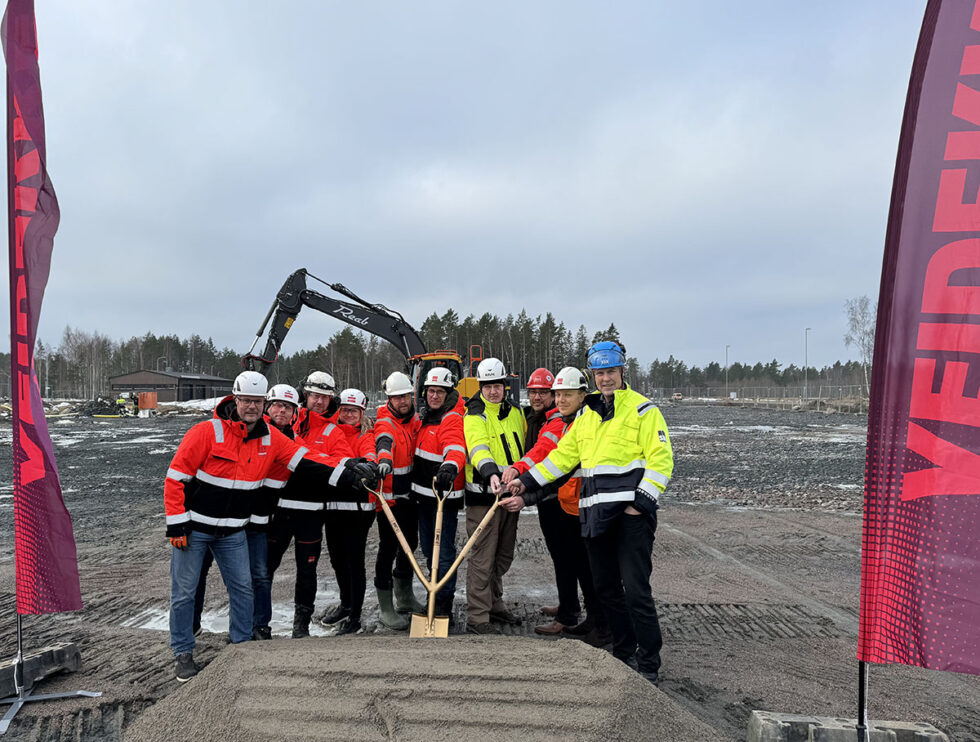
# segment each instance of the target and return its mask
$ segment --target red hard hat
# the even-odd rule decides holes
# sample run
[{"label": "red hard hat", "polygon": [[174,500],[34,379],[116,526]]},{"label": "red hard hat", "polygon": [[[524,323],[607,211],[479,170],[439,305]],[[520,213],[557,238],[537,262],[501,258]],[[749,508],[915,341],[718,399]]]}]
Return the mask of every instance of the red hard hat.
[{"label": "red hard hat", "polygon": [[530,375],[529,380],[526,386],[527,389],[542,389],[551,390],[554,380],[553,374],[545,368],[538,368]]}]

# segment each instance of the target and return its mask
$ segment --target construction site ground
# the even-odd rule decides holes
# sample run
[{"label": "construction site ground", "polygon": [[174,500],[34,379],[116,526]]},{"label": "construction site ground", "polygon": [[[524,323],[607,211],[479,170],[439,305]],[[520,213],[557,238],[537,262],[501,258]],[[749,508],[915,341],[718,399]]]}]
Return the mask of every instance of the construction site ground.
[{"label": "construction site ground", "polygon": [[[532,631],[541,607],[557,602],[551,565],[534,511],[521,515],[517,560],[505,580],[505,599],[525,620],[499,637],[450,636],[448,640],[417,640],[380,628],[370,579],[377,536],[368,545],[369,584],[363,635],[333,638],[320,626],[311,640],[288,640],[293,574],[290,551],[274,583],[274,641],[226,645],[227,602],[216,570],[209,586],[203,634],[195,657],[208,667],[186,686],[175,682],[168,640],[169,546],[164,537],[163,478],[181,436],[201,415],[108,419],[68,416],[50,421],[67,506],[74,517],[84,609],[76,613],[24,618],[27,649],[70,640],[80,646],[83,669],[42,681],[38,692],[84,689],[103,692],[102,697],[30,704],[16,717],[7,738],[40,740],[263,739],[691,739],[743,740],[752,709],[853,718],[857,710],[857,636],[865,424],[864,416],[681,404],[664,404],[675,453],[675,477],[662,505],[654,554],[653,593],[658,602],[665,642],[659,690],[599,650],[571,640],[536,637]],[[869,709],[872,718],[930,722],[957,740],[980,740],[980,679],[901,666],[870,667]],[[11,657],[15,647],[12,484],[0,482],[0,655]],[[333,575],[325,558],[320,568],[319,610],[337,598]],[[9,472],[11,427],[0,422],[0,453]],[[465,563],[457,591],[457,623],[465,622]]]}]

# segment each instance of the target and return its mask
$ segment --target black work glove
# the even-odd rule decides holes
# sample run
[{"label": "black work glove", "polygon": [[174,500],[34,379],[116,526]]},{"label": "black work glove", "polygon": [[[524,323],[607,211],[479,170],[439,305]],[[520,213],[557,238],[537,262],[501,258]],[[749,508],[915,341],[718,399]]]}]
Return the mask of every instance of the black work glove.
[{"label": "black work glove", "polygon": [[458,474],[456,467],[448,463],[444,463],[439,468],[436,475],[436,486],[439,491],[445,493],[452,491],[455,480]]},{"label": "black work glove", "polygon": [[372,462],[363,461],[354,465],[353,470],[355,478],[356,487],[373,490],[377,489],[379,478],[377,469],[377,465]]}]

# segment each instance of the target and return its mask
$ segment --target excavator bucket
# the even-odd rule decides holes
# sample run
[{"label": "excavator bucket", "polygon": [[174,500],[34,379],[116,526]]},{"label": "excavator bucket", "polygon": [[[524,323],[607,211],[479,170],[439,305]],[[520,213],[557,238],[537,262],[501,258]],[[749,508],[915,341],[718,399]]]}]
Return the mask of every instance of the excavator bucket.
[{"label": "excavator bucket", "polygon": [[423,614],[413,614],[410,629],[410,638],[447,638],[449,634],[449,618],[444,616],[437,616],[433,618],[430,625],[428,616]]}]

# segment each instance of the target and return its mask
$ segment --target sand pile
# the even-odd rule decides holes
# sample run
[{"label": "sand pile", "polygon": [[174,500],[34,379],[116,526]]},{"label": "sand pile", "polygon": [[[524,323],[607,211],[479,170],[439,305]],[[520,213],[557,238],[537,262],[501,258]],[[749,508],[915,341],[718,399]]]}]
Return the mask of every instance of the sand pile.
[{"label": "sand pile", "polygon": [[718,733],[676,705],[668,697],[606,653],[575,641],[546,642],[508,637],[454,637],[448,640],[413,640],[403,637],[346,637],[342,638],[256,642],[228,647],[195,678],[146,711],[126,732],[125,739],[140,742],[288,740],[495,740],[668,740],[675,742],[716,739]]}]

